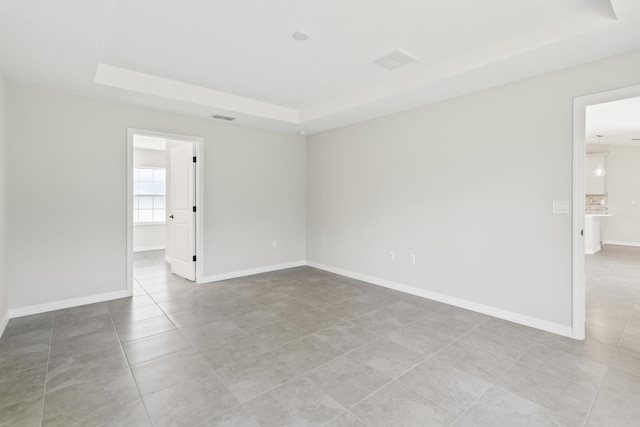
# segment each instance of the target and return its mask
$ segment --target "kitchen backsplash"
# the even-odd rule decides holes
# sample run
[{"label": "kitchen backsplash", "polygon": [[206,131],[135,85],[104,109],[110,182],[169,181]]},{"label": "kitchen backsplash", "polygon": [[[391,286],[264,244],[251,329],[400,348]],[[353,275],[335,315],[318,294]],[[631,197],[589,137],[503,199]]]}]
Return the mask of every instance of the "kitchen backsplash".
[{"label": "kitchen backsplash", "polygon": [[586,194],[586,214],[601,213],[608,213],[608,194]]}]

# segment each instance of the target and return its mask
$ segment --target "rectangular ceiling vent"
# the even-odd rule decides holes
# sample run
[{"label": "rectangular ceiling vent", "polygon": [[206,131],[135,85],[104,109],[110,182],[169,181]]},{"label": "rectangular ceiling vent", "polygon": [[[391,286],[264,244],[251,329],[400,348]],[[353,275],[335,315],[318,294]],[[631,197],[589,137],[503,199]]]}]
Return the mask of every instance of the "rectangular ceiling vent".
[{"label": "rectangular ceiling vent", "polygon": [[385,69],[389,71],[394,70],[401,67],[418,60],[419,59],[399,49],[398,49],[376,60],[371,62],[372,64]]},{"label": "rectangular ceiling vent", "polygon": [[235,120],[235,117],[221,115],[215,114],[216,115],[212,115],[213,120],[214,119],[221,120],[231,121]]}]

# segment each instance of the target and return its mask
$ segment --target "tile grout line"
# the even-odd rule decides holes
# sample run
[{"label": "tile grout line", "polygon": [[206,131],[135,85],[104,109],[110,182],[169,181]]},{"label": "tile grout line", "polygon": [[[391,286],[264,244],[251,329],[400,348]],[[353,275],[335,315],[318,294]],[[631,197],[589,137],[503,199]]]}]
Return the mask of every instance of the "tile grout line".
[{"label": "tile grout line", "polygon": [[[246,404],[263,396],[282,386],[284,386],[302,378],[312,370],[309,370],[302,373],[255,396],[245,402],[239,402],[239,404],[248,415],[255,421],[257,425],[262,426],[259,422],[247,408]],[[286,365],[287,364],[271,351],[275,348],[280,347],[313,335],[312,333],[276,313],[274,313],[284,321],[286,321],[308,333],[301,337],[299,337],[277,346],[268,348],[263,346],[266,350],[265,351],[236,362],[225,367],[227,367],[243,361],[266,353],[270,354],[278,361]],[[216,372],[215,373],[224,385],[229,389]],[[298,301],[293,297],[285,301]],[[336,359],[335,358],[320,365],[322,366]],[[314,307],[299,301],[298,302],[302,304],[307,305],[312,308]],[[262,309],[268,309],[268,308],[258,306]],[[244,329],[240,327],[241,330],[246,333]],[[316,388],[317,386],[311,382]],[[232,320],[228,319],[229,321],[234,322]],[[252,338],[248,333],[247,335]]]},{"label": "tile grout line", "polygon": [[50,332],[49,349],[47,358],[47,362],[45,370],[45,378],[43,386],[42,403],[42,407],[40,419],[40,425],[42,425],[44,421],[45,402],[46,398],[46,390],[48,377],[48,373],[51,355],[51,349],[53,341],[53,330],[55,318],[54,320],[54,315],[52,312],[51,319],[51,327]]},{"label": "tile grout line", "polygon": [[127,363],[127,369],[130,375],[133,380],[137,390],[139,399],[145,411],[145,413],[150,424],[152,424],[150,415],[147,409],[142,395],[140,389],[137,379],[133,373],[132,366],[130,363],[129,358],[127,354],[124,350],[123,344],[119,335],[112,316],[108,306],[107,307],[107,311],[111,320],[114,331],[117,337],[121,352],[124,356]]},{"label": "tile grout line", "polygon": [[348,413],[355,417],[356,417],[356,419],[362,423],[367,427],[372,427],[367,422],[363,420],[357,415],[348,409],[344,409],[346,410],[342,412],[336,416],[325,423],[324,422],[323,426],[326,426],[337,419],[344,414]]},{"label": "tile grout line", "polygon": [[[154,424],[151,417],[141,392],[140,387],[136,378],[133,372],[132,366],[129,362],[129,358],[124,350],[119,334],[118,339],[121,345],[121,348],[129,366],[130,373],[134,380],[138,394],[148,420],[151,425]],[[179,331],[177,327],[164,311],[142,285],[139,284],[143,289],[148,296],[154,301],[154,305],[160,309],[164,313],[164,317],[165,317],[173,324],[175,328]],[[191,345],[190,341],[186,340],[186,338],[180,331],[180,335]],[[150,396],[163,390],[158,390],[158,391],[149,395]],[[133,281],[138,281],[134,276]],[[155,334],[151,336],[159,335]],[[154,358],[153,360],[158,358]],[[117,329],[116,332],[117,335]]]},{"label": "tile grout line", "polygon": [[[133,380],[137,390],[140,402],[142,403],[146,414],[146,408],[144,405],[141,394],[138,387],[137,382],[133,373],[131,369],[127,355],[122,346],[122,343],[118,334],[110,311],[108,306],[105,302],[105,306],[111,322],[111,325],[118,339],[118,344],[127,364],[127,368],[121,370],[128,370]],[[80,424],[91,418],[90,416],[80,420],[73,423],[70,427],[77,427],[82,425]],[[130,404],[136,400],[117,405],[114,405],[103,410],[115,408],[119,406]],[[150,419],[147,412],[147,417],[150,423]],[[82,354],[88,354],[92,352],[90,352]],[[129,296],[124,298],[130,298]]]},{"label": "tile grout line", "polygon": [[[405,374],[438,354],[474,330],[478,328],[488,321],[491,318],[487,318],[482,322],[472,328],[468,331],[457,338],[451,337],[454,340],[430,355],[426,356],[419,362],[412,366],[396,377],[384,384],[350,406],[346,410],[368,425],[366,422],[352,412],[351,409],[353,408],[363,401],[398,379]],[[344,357],[349,357],[361,363],[366,364],[351,356],[351,353],[358,351],[358,350],[367,346],[374,342],[387,337],[389,333],[394,332],[398,330],[403,329],[416,323],[432,314],[444,309],[444,307],[440,307],[435,310],[415,320],[395,329],[394,330],[362,345],[353,349],[334,359],[310,370],[300,376],[309,374],[334,360]],[[425,398],[421,398],[425,401],[429,401],[436,404],[449,412],[449,410],[439,403]],[[355,317],[355,318],[363,316],[372,311],[381,311],[379,310],[385,306],[377,308],[373,307],[371,311]],[[342,350],[328,344],[332,347],[340,351]],[[408,349],[405,345],[399,344],[403,347]],[[404,386],[408,388],[408,389],[413,391],[410,387]],[[332,327],[329,327],[322,330],[330,329]],[[361,328],[368,332],[370,332],[367,329]],[[352,323],[350,319],[348,322]],[[389,305],[394,303],[384,305]],[[321,330],[316,332],[321,332]]]},{"label": "tile grout line", "polygon": [[538,341],[542,335],[540,335],[529,344],[529,345],[513,362],[510,366],[503,371],[491,384],[484,392],[475,399],[463,413],[458,416],[450,426],[454,427],[469,411],[471,409],[480,401],[482,397],[492,389],[504,375],[516,365],[522,358]]},{"label": "tile grout line", "polygon": [[[599,385],[598,390],[595,396],[588,409],[584,420],[582,425],[585,427],[589,419],[595,403],[600,395],[605,380],[608,374],[610,365],[618,350],[618,348],[624,334],[624,330],[617,343],[614,351],[611,358],[607,364],[605,372]],[[601,277],[597,279],[595,284],[594,284],[593,288],[597,287],[601,280],[616,266],[615,262]],[[589,291],[585,290],[585,294]]]},{"label": "tile grout line", "polygon": [[[224,386],[226,391],[237,401],[237,405],[220,412],[210,417],[198,424],[199,425],[204,425],[207,421],[211,420],[216,417],[237,407],[241,407],[246,414],[250,416],[253,421],[258,425],[260,425],[250,412],[245,408],[244,403],[239,400],[231,391],[229,387],[220,376],[218,373],[202,355],[200,351],[194,346],[195,349],[209,367],[209,368],[213,374],[218,380]],[[263,354],[262,352],[258,354]],[[231,366],[230,364],[226,366]]]},{"label": "tile grout line", "polygon": [[[225,390],[239,403],[232,407],[219,412],[197,424],[198,425],[202,425],[208,421],[218,416],[239,406],[259,425],[250,412],[246,410],[241,401],[234,396],[229,387],[206,359],[198,348],[182,333],[181,329],[174,324],[177,330],[203,360],[206,364],[210,371],[225,388]],[[233,323],[232,321],[209,305],[206,301],[203,301],[208,307],[224,319]],[[152,395],[154,394],[175,386],[175,384],[151,394]],[[238,327],[247,337],[251,338],[242,328]],[[249,359],[250,357],[245,358],[233,364]],[[191,380],[198,376],[194,375],[187,380]],[[187,379],[179,382],[178,384],[185,382]],[[231,364],[226,366],[231,366]],[[169,319],[172,323],[171,319]]]},{"label": "tile grout line", "polygon": [[[474,330],[478,328],[488,321],[490,319],[485,319],[485,321],[475,326],[468,331],[452,341],[443,347],[420,361],[396,377],[384,384],[350,406],[347,410],[351,413],[351,409],[389,385],[407,373],[429,360],[430,360]],[[445,410],[453,414],[454,413],[440,403],[427,398],[422,397],[421,395],[410,387],[400,383],[403,386],[415,393],[419,395],[424,402],[432,402]],[[351,351],[356,351],[363,347],[370,344],[368,343]],[[420,321],[422,319],[419,319],[407,325],[412,325],[416,322]],[[386,334],[378,339],[385,337],[389,334]],[[345,356],[349,356],[348,352]],[[395,330],[402,329],[403,328],[399,328]]]},{"label": "tile grout line", "polygon": [[[336,360],[348,355],[344,352],[343,354],[324,363],[315,367],[295,376],[290,379],[267,390],[253,397],[245,402],[241,402],[240,404],[247,413],[253,418],[252,414],[248,411],[244,405],[257,399],[273,391],[278,388],[292,383],[300,379],[305,379],[308,375],[314,371],[319,369]],[[329,394],[318,386],[311,380],[309,378],[309,381],[313,386],[321,391],[326,394],[333,399]],[[273,356],[280,362],[286,365],[278,356],[274,354],[269,350],[259,354],[269,353]],[[345,412],[349,410],[348,408],[345,408]],[[255,420],[258,425],[261,424],[256,420]],[[335,401],[339,404],[341,403]]]},{"label": "tile grout line", "polygon": [[602,378],[598,387],[597,393],[595,395],[593,400],[589,406],[582,425],[586,426],[594,406],[602,390],[602,387],[604,383],[609,372],[609,366],[608,364],[605,373]]},{"label": "tile grout line", "polygon": [[[616,344],[615,349],[611,357],[611,358],[607,364],[605,373],[599,386],[598,391],[590,406],[584,421],[583,426],[587,426],[586,425],[590,417],[596,402],[602,391],[602,388],[611,368],[610,366],[619,350],[622,341],[631,321],[635,305],[634,305],[628,318],[625,327]],[[599,284],[601,280],[615,268],[618,265],[615,261],[608,270],[598,279],[593,287],[594,288]],[[636,305],[640,300],[640,293],[636,298]]]},{"label": "tile grout line", "polygon": [[[633,314],[634,309],[632,309],[630,314],[628,318],[624,329],[618,341],[612,356],[607,365],[607,368],[598,388],[596,395],[591,403],[588,410],[584,421],[583,426],[586,426],[590,416],[592,412],[596,402],[602,391],[603,386],[609,373],[610,369],[616,369],[611,367],[611,364],[614,360],[620,349],[620,346],[625,335],[625,334],[629,328]],[[640,301],[640,294],[636,299],[634,306]],[[614,264],[609,271],[616,265]],[[609,273],[607,272],[605,275]]]},{"label": "tile grout line", "polygon": [[[341,351],[343,354],[311,369],[297,375],[288,380],[269,389],[253,397],[245,402],[239,402],[239,405],[253,418],[250,412],[246,409],[245,405],[250,402],[280,387],[291,383],[299,379],[304,378],[311,373],[340,358],[347,356],[349,354],[328,344],[332,348]],[[218,375],[217,371],[243,361],[266,353],[270,354],[280,362],[286,365],[280,358],[271,351],[272,349],[281,346],[275,346],[277,347],[269,348],[262,352],[221,368],[213,371],[218,378],[225,386],[229,390],[228,386],[224,382]],[[296,341],[309,336],[313,336],[313,332],[302,337],[295,339],[289,342]],[[326,392],[316,385],[313,381],[309,380],[313,385],[315,387],[326,393]],[[370,342],[354,350],[354,351],[369,344]],[[345,407],[345,411],[350,410]],[[260,424],[254,419],[258,425]]]}]

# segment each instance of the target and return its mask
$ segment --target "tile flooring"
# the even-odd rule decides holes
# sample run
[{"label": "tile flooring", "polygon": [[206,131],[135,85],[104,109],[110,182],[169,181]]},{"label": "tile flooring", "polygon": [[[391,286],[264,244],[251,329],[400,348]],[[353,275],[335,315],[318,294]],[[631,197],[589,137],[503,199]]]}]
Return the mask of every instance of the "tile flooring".
[{"label": "tile flooring", "polygon": [[588,339],[580,342],[306,267],[197,286],[168,274],[160,251],[135,255],[135,297],[10,320],[0,344],[0,426],[334,426],[476,426],[640,426],[640,248],[608,247],[587,259],[588,287]]}]

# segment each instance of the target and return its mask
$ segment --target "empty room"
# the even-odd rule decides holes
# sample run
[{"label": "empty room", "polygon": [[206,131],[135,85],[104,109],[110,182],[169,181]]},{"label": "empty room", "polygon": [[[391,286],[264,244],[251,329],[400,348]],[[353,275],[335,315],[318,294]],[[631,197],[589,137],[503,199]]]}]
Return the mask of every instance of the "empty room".
[{"label": "empty room", "polygon": [[636,162],[640,145],[640,8],[638,0],[401,0],[397,1],[63,0],[0,0],[0,426],[227,426],[254,427],[502,426],[619,427],[640,425],[640,192]]}]

